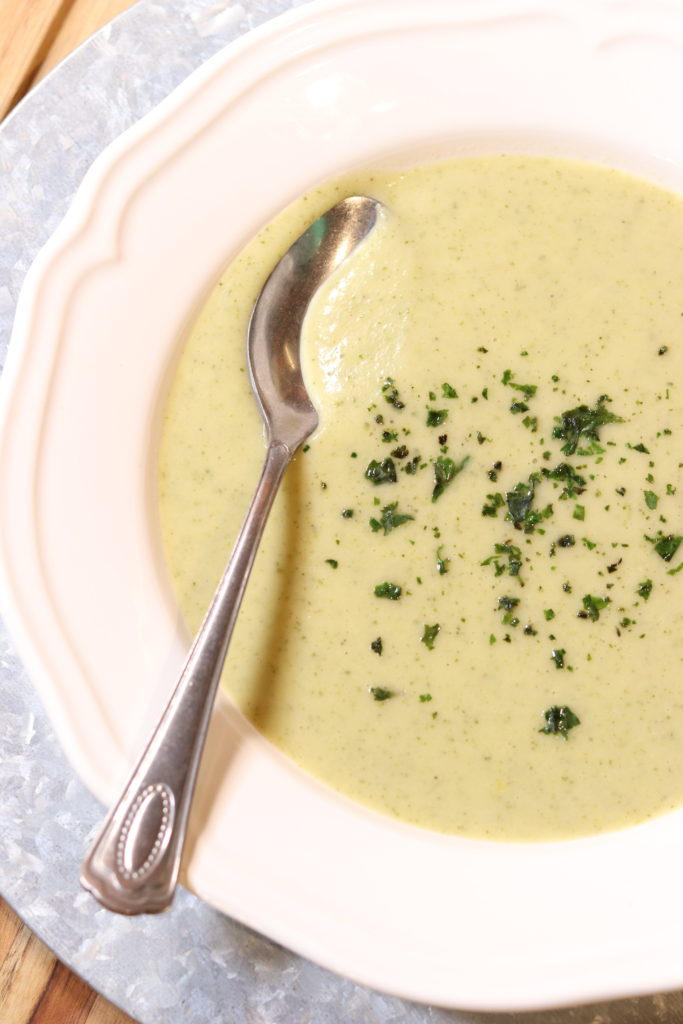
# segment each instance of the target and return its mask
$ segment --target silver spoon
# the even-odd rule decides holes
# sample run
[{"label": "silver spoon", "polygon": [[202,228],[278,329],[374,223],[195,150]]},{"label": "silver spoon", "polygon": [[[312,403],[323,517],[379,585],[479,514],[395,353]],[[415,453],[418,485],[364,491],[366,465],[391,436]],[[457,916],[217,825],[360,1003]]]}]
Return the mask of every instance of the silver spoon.
[{"label": "silver spoon", "polygon": [[313,223],[288,250],[267,280],[254,307],[249,327],[247,353],[251,382],[269,435],[265,463],[256,490],[231,556],[169,702],[145,750],[85,858],[80,883],[110,910],[126,914],[161,911],[171,903],[175,890],[195,783],[218,683],[241,602],[266,521],[285,470],[297,449],[318,425],[318,416],[304,385],[300,357],[301,329],[310,301],[321,284],[351,254],[376,224],[380,203],[367,197],[355,196],[342,200]]}]

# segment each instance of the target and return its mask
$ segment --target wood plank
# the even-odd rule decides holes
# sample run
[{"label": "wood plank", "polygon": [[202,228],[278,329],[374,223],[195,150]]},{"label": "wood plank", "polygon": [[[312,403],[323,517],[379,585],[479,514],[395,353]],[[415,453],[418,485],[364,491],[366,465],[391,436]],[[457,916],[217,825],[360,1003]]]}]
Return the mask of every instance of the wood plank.
[{"label": "wood plank", "polygon": [[120,13],[132,6],[135,0],[71,0],[59,28],[43,58],[40,68],[33,81],[38,81],[79,45]]},{"label": "wood plank", "polygon": [[25,92],[37,68],[41,63],[57,33],[65,12],[70,5],[69,0],[0,0],[0,113],[0,120],[4,117]]},{"label": "wood plank", "polygon": [[94,991],[81,979],[60,962],[57,962],[37,1005],[26,1024],[66,1024],[86,1024],[91,1009],[96,997]]},{"label": "wood plank", "polygon": [[57,959],[19,920],[4,903],[0,903],[0,1004],[5,1019],[13,1023],[22,1024],[30,1019],[45,987],[49,981]]},{"label": "wood plank", "polygon": [[136,1024],[132,1019],[95,992],[87,983],[61,963],[19,919],[0,898],[0,1003],[2,1024]]}]

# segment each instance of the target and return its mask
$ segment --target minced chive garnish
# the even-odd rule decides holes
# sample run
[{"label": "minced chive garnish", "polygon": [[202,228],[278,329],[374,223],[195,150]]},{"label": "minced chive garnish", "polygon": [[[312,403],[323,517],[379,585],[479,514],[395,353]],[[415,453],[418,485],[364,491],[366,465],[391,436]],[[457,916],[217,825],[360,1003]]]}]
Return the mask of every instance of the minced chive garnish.
[{"label": "minced chive garnish", "polygon": [[402,591],[402,586],[389,582],[385,582],[374,587],[374,595],[380,598],[385,598],[391,600],[397,600],[401,597]]}]

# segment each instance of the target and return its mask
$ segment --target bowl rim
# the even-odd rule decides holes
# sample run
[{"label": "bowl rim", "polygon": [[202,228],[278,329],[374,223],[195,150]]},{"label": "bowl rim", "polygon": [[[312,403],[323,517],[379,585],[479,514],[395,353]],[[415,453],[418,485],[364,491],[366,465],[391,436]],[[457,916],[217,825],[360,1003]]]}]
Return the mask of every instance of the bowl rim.
[{"label": "bowl rim", "polygon": [[[62,465],[49,447],[51,428],[56,422],[65,437],[77,436],[76,424],[61,423],[55,404],[70,321],[94,274],[127,266],[145,222],[145,211],[166,184],[171,193],[184,179],[178,168],[185,158],[209,152],[231,101],[237,108],[289,67],[308,74],[322,54],[328,63],[345,47],[362,49],[364,39],[394,39],[458,26],[485,47],[488,31],[516,32],[523,20],[532,36],[543,23],[575,34],[592,25],[601,41],[627,22],[634,39],[649,32],[661,39],[670,28],[669,14],[634,4],[627,13],[618,4],[604,3],[594,27],[595,4],[541,0],[531,8],[522,0],[467,1],[458,8],[431,0],[417,9],[405,0],[392,5],[389,30],[386,4],[379,0],[327,0],[280,16],[215,56],[155,110],[110,146],[89,172],[66,219],[34,263],[22,292],[1,388],[0,445],[1,600],[13,637],[76,771],[100,798],[109,799],[139,734],[111,726],[101,695],[87,688],[88,669],[66,628],[54,571],[46,571],[55,537],[68,541],[64,509],[55,515],[43,501]],[[190,886],[221,909],[317,961],[369,984],[416,1000],[475,1009],[524,1009],[680,986],[683,978],[672,953],[661,944],[679,909],[674,899],[659,917],[650,910],[657,901],[657,879],[650,878],[630,908],[644,931],[615,964],[612,946],[592,971],[573,945],[557,940],[555,955],[582,966],[582,977],[564,978],[546,949],[547,980],[538,981],[539,942],[521,984],[508,930],[509,965],[503,964],[504,945],[497,947],[497,992],[491,993],[487,973],[452,975],[453,946],[416,974],[412,947],[399,962],[372,947],[397,921],[368,918],[365,942],[358,943],[358,926],[341,901],[321,900],[323,874],[296,901],[283,895],[284,886],[303,883],[299,873],[288,878],[256,854],[269,835],[244,807],[245,793],[262,793],[265,785],[283,786],[284,805],[294,791],[302,801],[295,820],[301,832],[286,868],[306,845],[320,849],[304,815],[315,810],[323,821],[354,828],[356,855],[362,841],[372,841],[373,858],[390,856],[401,847],[402,865],[437,861],[442,881],[456,859],[461,870],[482,881],[483,867],[501,874],[495,891],[499,899],[510,880],[529,882],[571,867],[573,878],[592,870],[603,883],[613,871],[611,902],[592,883],[581,901],[606,913],[628,871],[612,861],[629,856],[628,869],[646,872],[654,853],[672,872],[683,836],[683,823],[678,813],[623,833],[558,844],[491,844],[433,836],[380,818],[330,794],[272,750],[224,703],[214,718],[230,735],[236,763],[234,779],[224,794],[207,787],[187,869]],[[672,143],[667,150],[650,125],[637,123],[644,139],[632,147],[612,127],[608,142],[599,129],[582,132],[573,122],[557,138],[557,147],[571,145],[681,189],[681,153]],[[144,626],[161,630],[164,670],[153,673],[161,693],[182,656],[186,640],[165,582],[157,579],[153,597],[158,606],[143,619]],[[469,934],[456,949],[463,956],[469,943],[480,953],[491,946],[489,928],[502,923],[495,915],[481,928],[481,903],[462,885],[443,902],[466,919]],[[225,894],[225,847],[210,847],[227,826],[217,821],[219,807],[226,810],[226,821],[251,828],[247,844],[231,852],[228,874],[241,892]],[[203,284],[174,308],[185,324],[223,262],[215,245],[203,266]],[[135,537],[139,546],[149,540],[149,453],[135,465],[134,496],[148,509]],[[277,211],[292,183],[242,223],[231,244],[237,250],[253,229]],[[521,131],[491,120],[485,134],[490,143]],[[454,134],[484,146],[474,127],[465,121]],[[436,124],[420,144],[437,150],[444,145]],[[159,382],[170,366],[161,349],[151,378]],[[178,344],[179,332],[165,327],[163,352]],[[282,811],[277,821],[282,837],[292,829],[292,818]],[[355,863],[343,890],[347,898],[362,869]],[[139,416],[152,431],[156,412],[147,404]],[[519,916],[525,908],[517,893],[506,910]],[[646,925],[659,935],[656,950],[650,939],[642,946]],[[403,939],[421,918],[402,919]],[[605,931],[616,942],[623,917]],[[159,551],[153,550],[148,567],[158,572]],[[542,148],[556,145],[535,127]],[[81,685],[64,682],[67,665]],[[155,692],[146,711],[150,718],[159,698]],[[683,25],[678,12],[674,20],[679,36]],[[366,140],[364,153],[373,152],[373,140]],[[576,919],[572,939],[582,934]],[[434,881],[427,887],[436,903]],[[308,917],[302,921],[303,895]]]}]

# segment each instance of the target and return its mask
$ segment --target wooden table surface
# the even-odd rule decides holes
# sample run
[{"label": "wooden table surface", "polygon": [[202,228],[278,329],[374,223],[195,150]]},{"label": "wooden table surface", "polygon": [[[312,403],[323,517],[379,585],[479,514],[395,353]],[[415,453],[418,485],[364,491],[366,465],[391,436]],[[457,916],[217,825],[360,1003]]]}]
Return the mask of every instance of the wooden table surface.
[{"label": "wooden table surface", "polygon": [[[0,898],[0,1024],[134,1024],[131,1018],[119,1011],[95,992],[57,959]],[[73,49],[105,24],[132,4],[133,0],[0,0],[0,121],[26,93]]]}]

